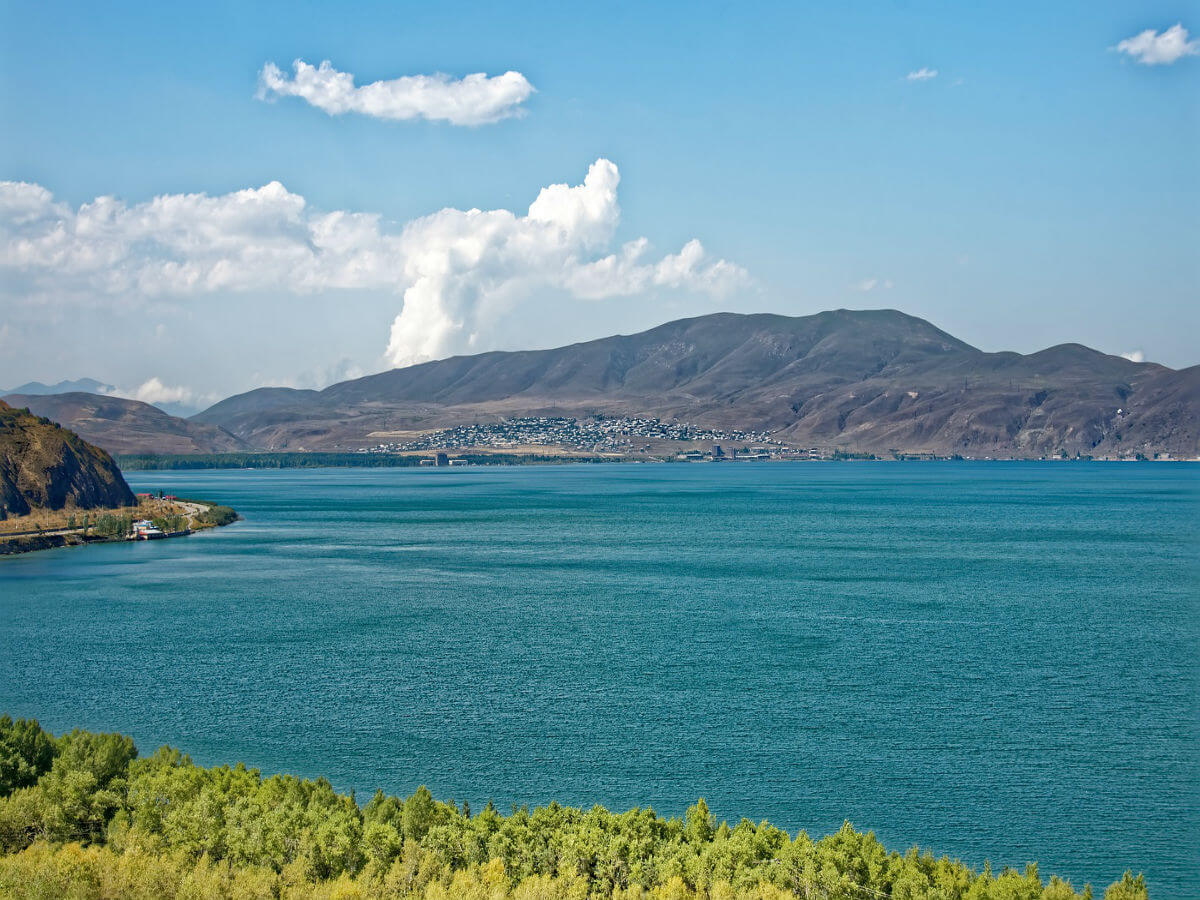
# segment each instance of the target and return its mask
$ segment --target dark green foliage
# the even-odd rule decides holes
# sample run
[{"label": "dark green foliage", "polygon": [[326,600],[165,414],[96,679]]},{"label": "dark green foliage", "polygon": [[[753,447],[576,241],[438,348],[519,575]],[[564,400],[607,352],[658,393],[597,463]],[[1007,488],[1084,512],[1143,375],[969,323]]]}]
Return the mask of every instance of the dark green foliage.
[{"label": "dark green foliage", "polygon": [[6,797],[16,789],[34,785],[43,774],[50,770],[58,745],[51,735],[42,730],[37,720],[22,719],[14,721],[8,714],[0,716],[0,797]]},{"label": "dark green foliage", "polygon": [[188,519],[182,515],[166,515],[157,517],[152,520],[155,527],[168,534],[185,530],[187,526]]},{"label": "dark green foliage", "polygon": [[222,526],[230,524],[239,518],[237,512],[228,506],[220,505],[212,505],[198,517],[201,523]]},{"label": "dark green foliage", "polygon": [[133,520],[131,516],[125,515],[117,515],[105,513],[98,516],[91,530],[93,534],[108,537],[119,537],[129,534]]}]

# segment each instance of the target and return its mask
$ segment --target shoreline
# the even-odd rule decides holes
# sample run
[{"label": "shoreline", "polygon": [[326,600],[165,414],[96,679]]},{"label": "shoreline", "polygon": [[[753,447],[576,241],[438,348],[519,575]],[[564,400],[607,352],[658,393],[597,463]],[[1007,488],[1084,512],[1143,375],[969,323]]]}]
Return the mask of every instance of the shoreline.
[{"label": "shoreline", "polygon": [[[27,517],[32,518],[38,515],[67,516],[69,524],[63,527],[40,527],[23,530],[0,531],[0,556],[18,555],[45,550],[96,544],[133,542],[141,540],[165,539],[189,536],[197,532],[228,525],[243,518],[234,509],[217,503],[183,498],[160,499],[147,498],[139,506],[88,510],[41,510]],[[160,528],[156,526],[138,527],[139,522],[183,527]],[[76,517],[83,514],[84,525],[74,525]],[[114,527],[119,530],[106,531]]]},{"label": "shoreline", "polygon": [[457,468],[465,467],[642,464],[702,464],[877,462],[901,463],[955,462],[1095,463],[1197,463],[1200,458],[1141,459],[1081,456],[1067,457],[980,456],[916,454],[886,455],[842,452],[820,457],[788,456],[767,458],[726,456],[685,459],[667,456],[623,456],[505,452],[481,453],[448,451],[441,456],[455,455],[439,462],[436,455],[425,453],[372,453],[352,451],[266,451],[253,453],[207,454],[132,454],[115,457],[123,471],[188,471],[205,470],[339,468]]}]

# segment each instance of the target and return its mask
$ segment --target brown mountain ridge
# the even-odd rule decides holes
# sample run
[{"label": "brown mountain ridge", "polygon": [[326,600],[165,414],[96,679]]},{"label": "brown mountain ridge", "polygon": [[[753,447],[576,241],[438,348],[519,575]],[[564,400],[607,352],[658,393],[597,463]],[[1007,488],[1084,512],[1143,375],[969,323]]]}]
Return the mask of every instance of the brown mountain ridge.
[{"label": "brown mountain ridge", "polygon": [[146,403],[78,392],[44,396],[9,396],[9,401],[56,420],[113,453],[207,453],[250,450],[345,450],[377,445],[380,433],[436,429],[530,415],[654,417],[704,427],[766,432],[790,446],[864,452],[1037,458],[1058,455],[1197,457],[1200,453],[1200,367],[1176,370],[1101,353],[1078,344],[1064,344],[1030,354],[981,351],[920,319],[894,310],[838,310],[802,317],[722,313],[671,322],[634,335],[619,335],[547,350],[484,353],[424,363],[335,384],[321,391],[268,387],[233,396],[186,420],[168,414]]},{"label": "brown mountain ridge", "polygon": [[436,428],[519,415],[622,415],[656,417],[711,427],[766,430],[790,445],[863,451],[1036,457],[1060,454],[1196,456],[1200,449],[1200,366],[1177,371],[1152,363],[1137,363],[1070,343],[1031,354],[983,352],[918,318],[893,310],[837,310],[804,317],[721,313],[672,322],[635,335],[611,337],[549,350],[483,353],[415,365],[336,384],[318,392],[269,387],[228,398],[189,420],[221,427],[257,449],[328,449],[370,445],[372,432]]},{"label": "brown mountain ridge", "polygon": [[69,392],[57,394],[11,394],[4,398],[10,405],[29,408],[33,413],[64,424],[86,439],[115,454],[147,452],[170,454],[214,453],[248,449],[245,442],[216,425],[193,422],[171,415],[150,404],[118,397],[81,392]]}]

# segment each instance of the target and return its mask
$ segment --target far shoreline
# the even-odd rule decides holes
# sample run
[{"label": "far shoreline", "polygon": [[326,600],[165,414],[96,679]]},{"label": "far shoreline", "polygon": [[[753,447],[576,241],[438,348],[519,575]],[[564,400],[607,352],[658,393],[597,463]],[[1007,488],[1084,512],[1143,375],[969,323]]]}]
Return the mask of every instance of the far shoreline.
[{"label": "far shoreline", "polygon": [[264,451],[212,454],[117,454],[114,459],[123,471],[196,471],[203,470],[345,468],[438,468],[635,464],[694,465],[700,464],[741,465],[752,463],[885,462],[889,463],[964,462],[1078,463],[1082,462],[1125,463],[1196,463],[1200,458],[1121,458],[1085,456],[1053,457],[937,455],[925,453],[878,454],[866,452],[836,451],[827,456],[758,458],[729,456],[686,459],[658,455],[634,456],[506,452],[382,453],[355,451]]}]

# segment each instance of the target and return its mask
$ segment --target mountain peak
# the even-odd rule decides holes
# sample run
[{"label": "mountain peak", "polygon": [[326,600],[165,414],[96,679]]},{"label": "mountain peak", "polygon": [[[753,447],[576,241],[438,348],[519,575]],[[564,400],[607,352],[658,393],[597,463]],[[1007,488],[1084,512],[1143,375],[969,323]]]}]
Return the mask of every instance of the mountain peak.
[{"label": "mountain peak", "polygon": [[[225,400],[192,420],[222,426],[253,446],[268,449],[368,446],[378,433],[430,429],[521,415],[654,417],[696,425],[771,432],[797,446],[1027,456],[1055,454],[1169,450],[1195,456],[1200,417],[1189,389],[1171,385],[1195,376],[1136,365],[1074,344],[1029,355],[982,352],[922,319],[894,309],[838,309],[801,317],[723,312],[672,321],[633,335],[617,335],[546,350],[498,351],[427,362],[335,384],[322,391],[259,390]],[[1154,392],[1137,389],[1154,372],[1163,375]]]}]

